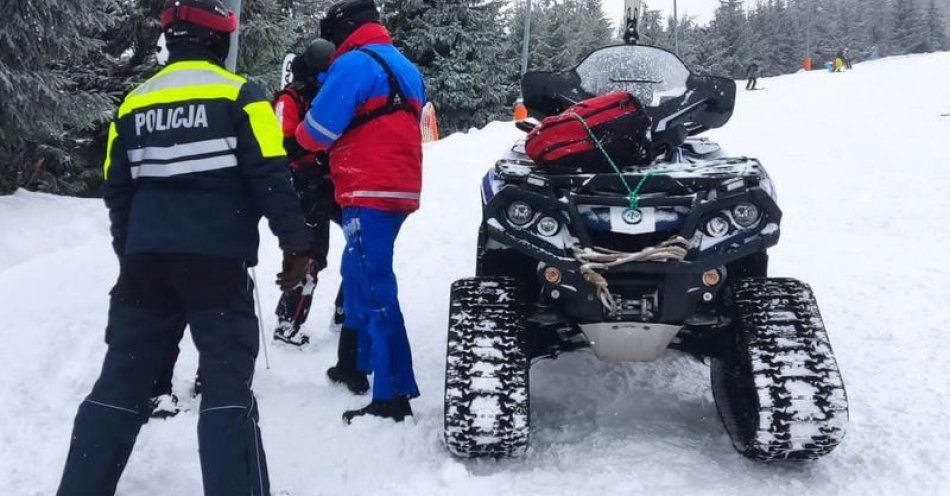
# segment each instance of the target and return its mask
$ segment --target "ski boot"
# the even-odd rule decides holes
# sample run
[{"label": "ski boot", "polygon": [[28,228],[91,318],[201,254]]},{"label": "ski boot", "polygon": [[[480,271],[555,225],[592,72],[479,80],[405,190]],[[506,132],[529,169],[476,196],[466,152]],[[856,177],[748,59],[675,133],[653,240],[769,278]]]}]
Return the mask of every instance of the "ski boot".
[{"label": "ski boot", "polygon": [[327,376],[332,383],[345,385],[350,392],[357,395],[364,395],[369,389],[369,382],[366,374],[358,370],[356,365],[357,337],[357,332],[349,329],[343,329],[340,334],[338,349],[338,361],[336,365],[327,370]]},{"label": "ski boot", "polygon": [[392,419],[396,422],[403,422],[405,418],[413,416],[412,411],[408,397],[401,396],[391,400],[374,400],[367,406],[361,409],[345,411],[343,415],[344,422],[348,425],[357,417],[365,416],[369,416]]},{"label": "ski boot", "polygon": [[165,419],[176,416],[183,410],[179,405],[177,396],[173,394],[164,394],[150,399],[150,405],[151,409],[150,418],[157,419]]},{"label": "ski boot", "polygon": [[298,327],[291,322],[280,322],[277,328],[274,332],[274,340],[276,341],[285,343],[296,347],[301,348],[309,344],[310,340],[310,337]]},{"label": "ski boot", "polygon": [[289,291],[284,292],[279,301],[276,313],[278,318],[278,326],[274,332],[274,340],[300,348],[309,344],[310,338],[307,334],[301,331],[301,327],[307,320],[312,302],[314,292],[316,287],[317,279],[314,274],[307,274],[305,282]]}]

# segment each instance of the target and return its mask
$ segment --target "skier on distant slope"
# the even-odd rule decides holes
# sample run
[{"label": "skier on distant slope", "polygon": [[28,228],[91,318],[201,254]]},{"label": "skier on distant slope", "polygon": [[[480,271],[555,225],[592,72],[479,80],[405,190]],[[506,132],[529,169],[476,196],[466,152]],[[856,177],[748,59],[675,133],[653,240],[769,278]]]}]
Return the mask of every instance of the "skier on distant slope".
[{"label": "skier on distant slope", "polygon": [[357,416],[370,415],[401,420],[412,414],[409,400],[419,395],[412,368],[411,350],[398,300],[396,279],[393,269],[393,250],[396,237],[408,214],[418,209],[421,189],[422,146],[419,113],[425,102],[424,82],[418,69],[395,48],[372,0],[349,0],[333,5],[321,23],[321,35],[339,47],[324,84],[304,122],[297,129],[298,141],[310,150],[330,150],[331,175],[336,188],[336,199],[343,208],[344,231],[347,243],[343,259],[345,328],[357,331],[340,335],[359,343],[357,356],[341,357],[339,364],[327,371],[330,379],[350,386],[370,372],[374,373],[373,400],[366,408],[344,412],[344,420],[348,422]]},{"label": "skier on distant slope", "polygon": [[[328,70],[335,48],[333,43],[323,39],[315,39],[292,63],[293,81],[278,93],[274,102],[274,108],[283,131],[285,147],[288,153],[295,188],[300,198],[307,222],[313,230],[316,240],[307,280],[300,286],[283,293],[277,305],[278,326],[274,333],[274,339],[295,346],[303,346],[309,343],[309,337],[300,328],[307,320],[319,274],[327,265],[327,255],[329,247],[329,222],[341,224],[341,211],[334,199],[334,189],[329,177],[328,155],[324,152],[316,153],[301,148],[295,137],[296,128],[302,121],[319,89],[318,75]],[[334,324],[342,325],[342,285],[337,295]]]},{"label": "skier on distant slope", "polygon": [[746,88],[748,90],[756,90],[758,80],[757,76],[758,76],[759,67],[757,63],[753,62],[749,66],[747,70],[747,78],[748,80]]},{"label": "skier on distant slope", "polygon": [[178,0],[168,5],[161,19],[170,54],[170,64],[125,97],[110,128],[103,171],[105,201],[109,210],[114,249],[120,261],[119,279],[112,291],[106,339],[108,348],[99,380],[78,409],[58,496],[112,496],[149,410],[149,396],[171,343],[178,338],[183,320],[189,325],[199,356],[203,388],[198,432],[204,491],[206,496],[270,495],[268,477],[259,428],[257,402],[251,390],[259,339],[248,267],[257,264],[259,218],[266,216],[284,251],[283,272],[277,276],[282,290],[295,286],[304,279],[312,240],[290,182],[280,128],[262,88],[222,68],[231,35],[237,28],[237,17],[219,0]]}]

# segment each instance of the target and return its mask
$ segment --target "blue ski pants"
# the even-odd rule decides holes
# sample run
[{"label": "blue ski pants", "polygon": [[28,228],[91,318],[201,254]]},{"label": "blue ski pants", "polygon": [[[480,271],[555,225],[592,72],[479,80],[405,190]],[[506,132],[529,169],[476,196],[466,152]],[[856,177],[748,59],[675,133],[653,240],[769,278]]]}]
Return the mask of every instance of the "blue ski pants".
[{"label": "blue ski pants", "polygon": [[398,299],[397,281],[393,268],[393,256],[395,240],[408,215],[361,207],[348,207],[343,209],[343,223],[346,242],[342,265],[344,291],[345,327],[357,332],[357,369],[373,374],[373,400],[390,400],[400,396],[417,397],[419,392],[413,373],[411,350]]},{"label": "blue ski pants", "polygon": [[205,496],[229,496],[238,495],[269,496],[269,484],[259,428],[257,404],[250,388],[259,346],[257,321],[252,299],[253,285],[242,262],[232,259],[194,255],[149,254],[126,256],[111,300],[106,338],[108,349],[99,379],[79,408],[76,416],[68,455],[58,496],[112,496],[134,446],[138,431],[150,414],[149,399],[155,382],[161,372],[169,347],[181,337],[181,322],[187,322],[200,357],[199,362],[203,384],[198,433]]}]

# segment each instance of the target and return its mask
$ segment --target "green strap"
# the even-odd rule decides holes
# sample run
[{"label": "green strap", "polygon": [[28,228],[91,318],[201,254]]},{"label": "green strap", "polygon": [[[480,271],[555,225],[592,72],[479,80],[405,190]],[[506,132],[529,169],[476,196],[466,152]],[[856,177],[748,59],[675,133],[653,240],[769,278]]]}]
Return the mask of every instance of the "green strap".
[{"label": "green strap", "polygon": [[[635,210],[639,208],[639,198],[640,192],[649,178],[655,175],[672,172],[676,169],[667,169],[659,168],[649,169],[642,171],[642,176],[635,188],[631,187],[622,171],[617,165],[604,147],[600,139],[594,133],[584,118],[576,113],[570,114],[581,122],[596,147],[603,154],[614,171],[617,175],[628,192],[629,209]],[[699,165],[697,168],[705,168],[716,164]]]},{"label": "green strap", "polygon": [[583,125],[594,144],[605,157],[610,165],[621,181],[628,193],[629,208],[632,210],[638,209],[639,201],[639,193],[650,176],[654,175],[658,171],[646,171],[635,188],[631,187],[622,171],[617,165],[604,147],[600,139],[594,133],[584,118],[575,112],[571,114]]}]

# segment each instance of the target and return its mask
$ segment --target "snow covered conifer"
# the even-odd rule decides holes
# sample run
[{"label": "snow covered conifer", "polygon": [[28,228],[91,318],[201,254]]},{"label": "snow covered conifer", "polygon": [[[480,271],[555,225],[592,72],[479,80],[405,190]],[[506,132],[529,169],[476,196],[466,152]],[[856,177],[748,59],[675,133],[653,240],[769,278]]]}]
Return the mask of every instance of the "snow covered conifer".
[{"label": "snow covered conifer", "polygon": [[762,47],[761,65],[763,75],[775,75],[795,71],[801,67],[803,54],[799,38],[795,29],[794,16],[783,0],[770,0],[765,13],[766,17],[763,27],[766,31],[755,35],[763,37],[766,42]]},{"label": "snow covered conifer", "polygon": [[928,7],[926,16],[927,20],[925,34],[925,43],[927,52],[943,51],[950,49],[950,43],[948,39],[945,22],[941,11],[937,6],[935,0],[930,0]]},{"label": "snow covered conifer", "polygon": [[517,70],[514,61],[506,60],[502,42],[504,35],[500,11],[501,1],[455,0],[384,0],[381,4],[385,23],[392,33],[395,43],[422,71],[426,78],[428,95],[436,107],[441,127],[449,132],[462,130],[485,123],[506,113],[508,107],[510,78],[506,76],[506,71]]},{"label": "snow covered conifer", "polygon": [[902,54],[913,53],[923,53],[927,51],[926,28],[927,24],[923,18],[923,14],[918,5],[916,0],[895,0],[892,33],[892,46]]},{"label": "snow covered conifer", "polygon": [[710,70],[717,75],[740,78],[745,76],[744,71],[752,59],[751,46],[751,29],[744,8],[744,2],[740,0],[722,0],[709,26],[709,38],[707,42],[713,43],[714,49],[713,60],[710,61]]},{"label": "snow covered conifer", "polygon": [[292,34],[307,18],[292,15],[292,9],[279,0],[242,1],[241,30],[241,39],[237,65],[237,71],[242,74],[272,90],[276,90],[279,83],[279,70],[281,61],[296,40]]},{"label": "snow covered conifer", "polygon": [[74,91],[82,74],[68,63],[100,50],[103,44],[91,35],[103,30],[116,20],[116,3],[110,0],[60,2],[56,0],[0,0],[0,11],[5,16],[0,26],[0,193],[24,185],[39,172],[37,167],[29,171],[22,168],[25,155],[35,153],[38,144],[61,137],[65,130],[87,127],[108,116],[112,99],[103,93]]}]

